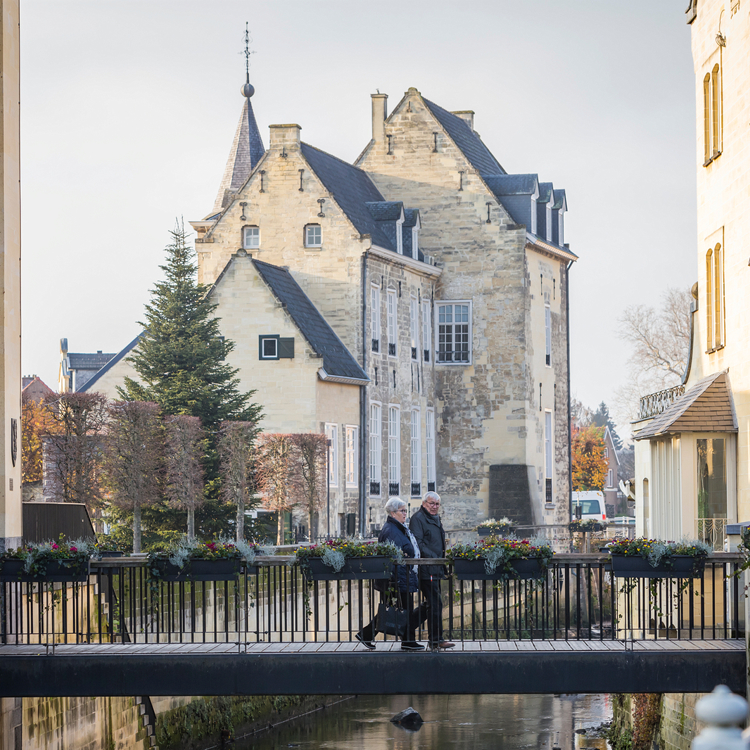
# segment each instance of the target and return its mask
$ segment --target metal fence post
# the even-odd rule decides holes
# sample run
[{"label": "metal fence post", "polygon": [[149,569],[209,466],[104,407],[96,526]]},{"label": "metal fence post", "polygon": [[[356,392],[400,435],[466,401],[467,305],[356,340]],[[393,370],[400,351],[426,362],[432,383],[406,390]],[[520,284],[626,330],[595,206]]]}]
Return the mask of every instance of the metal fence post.
[{"label": "metal fence post", "polygon": [[718,685],[710,695],[701,698],[696,705],[696,717],[707,724],[700,734],[694,738],[691,746],[693,750],[747,750],[750,746],[738,725],[743,723],[748,711],[748,705],[744,698],[731,692],[725,685]]}]

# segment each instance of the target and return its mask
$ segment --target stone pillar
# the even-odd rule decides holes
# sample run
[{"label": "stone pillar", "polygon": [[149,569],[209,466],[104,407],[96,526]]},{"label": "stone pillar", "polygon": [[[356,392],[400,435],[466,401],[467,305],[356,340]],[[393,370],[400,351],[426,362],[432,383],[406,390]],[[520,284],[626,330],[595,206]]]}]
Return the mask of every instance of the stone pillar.
[{"label": "stone pillar", "polygon": [[21,540],[22,529],[21,455],[20,442],[21,400],[20,213],[20,139],[19,104],[20,97],[19,0],[0,0],[0,139],[2,143],[2,154],[0,158],[0,277],[2,281],[2,318],[0,352],[0,549],[18,546]]}]

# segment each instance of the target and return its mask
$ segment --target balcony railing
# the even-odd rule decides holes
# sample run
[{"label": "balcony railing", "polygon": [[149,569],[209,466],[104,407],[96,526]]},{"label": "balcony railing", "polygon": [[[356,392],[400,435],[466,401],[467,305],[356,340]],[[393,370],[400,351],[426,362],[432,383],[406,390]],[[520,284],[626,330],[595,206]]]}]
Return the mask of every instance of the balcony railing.
[{"label": "balcony railing", "polygon": [[[374,618],[380,599],[369,580],[314,581],[308,587],[298,566],[290,567],[290,556],[260,558],[251,572],[242,572],[236,581],[200,581],[166,582],[149,578],[149,567],[141,557],[91,563],[91,576],[83,583],[46,583],[0,582],[0,644],[114,643],[236,643],[238,648],[256,642],[325,641],[353,641],[356,633]],[[607,554],[556,554],[541,580],[464,581],[455,579],[448,560],[405,560],[405,565],[447,564],[448,577],[441,582],[445,639],[460,641],[531,639],[535,640],[674,639],[710,640],[742,637],[745,628],[743,586],[735,575],[741,562],[738,554],[716,553],[707,562],[702,579],[612,579]],[[421,641],[428,637],[423,623],[416,634]]]},{"label": "balcony railing", "polygon": [[663,412],[685,393],[685,389],[684,385],[678,385],[671,388],[650,394],[641,398],[640,402],[639,419],[647,419],[657,416]]},{"label": "balcony railing", "polygon": [[389,496],[393,497],[394,496],[398,496],[400,491],[400,482],[389,482]]},{"label": "balcony railing", "polygon": [[714,551],[723,551],[726,534],[727,518],[699,518],[696,520],[697,526],[697,538],[711,546]]}]

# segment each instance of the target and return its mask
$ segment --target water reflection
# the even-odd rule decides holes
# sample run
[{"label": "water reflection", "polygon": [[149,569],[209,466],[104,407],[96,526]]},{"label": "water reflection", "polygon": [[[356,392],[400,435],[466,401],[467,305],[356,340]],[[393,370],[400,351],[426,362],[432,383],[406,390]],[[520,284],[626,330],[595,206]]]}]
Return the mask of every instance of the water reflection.
[{"label": "water reflection", "polygon": [[[237,741],[236,750],[279,750],[283,748],[298,748],[302,750],[466,750],[497,750],[509,749],[551,750],[556,746],[564,750],[605,745],[588,740],[576,743],[575,729],[593,726],[611,718],[611,704],[607,695],[552,696],[548,695],[488,695],[422,696],[365,696],[344,702],[267,733]],[[426,721],[418,732],[408,731],[390,723],[391,716],[412,705]]]}]

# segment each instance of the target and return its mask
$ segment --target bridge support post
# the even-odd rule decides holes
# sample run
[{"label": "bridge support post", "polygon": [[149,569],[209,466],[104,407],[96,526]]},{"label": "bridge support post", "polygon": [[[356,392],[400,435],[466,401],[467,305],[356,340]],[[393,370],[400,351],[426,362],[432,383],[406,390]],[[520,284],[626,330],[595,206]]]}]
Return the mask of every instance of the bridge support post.
[{"label": "bridge support post", "polygon": [[692,750],[747,750],[750,746],[750,736],[747,731],[743,734],[739,727],[744,721],[748,711],[748,704],[742,697],[733,693],[724,685],[718,685],[711,694],[700,699],[696,705],[696,717],[707,724],[700,734],[692,742]]}]

